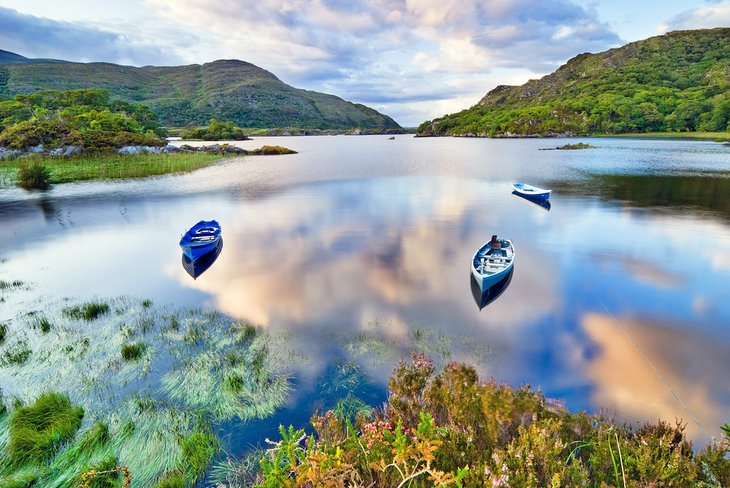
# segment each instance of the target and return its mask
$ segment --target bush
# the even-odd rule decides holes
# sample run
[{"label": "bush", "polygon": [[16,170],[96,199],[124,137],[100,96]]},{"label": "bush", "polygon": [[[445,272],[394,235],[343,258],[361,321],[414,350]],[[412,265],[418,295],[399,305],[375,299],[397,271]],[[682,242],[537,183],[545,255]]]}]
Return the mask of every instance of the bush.
[{"label": "bush", "polygon": [[67,396],[53,392],[43,394],[30,406],[16,408],[12,413],[9,420],[9,435],[6,454],[10,463],[16,467],[26,464],[35,464],[49,462],[63,443],[73,437],[80,426],[85,411],[80,407],[74,407]]},{"label": "bush", "polygon": [[571,414],[562,406],[528,387],[516,389],[490,381],[482,382],[472,367],[452,362],[437,376],[430,361],[421,354],[414,354],[411,364],[401,362],[390,379],[388,403],[371,417],[359,413],[354,424],[331,411],[313,417],[311,422],[316,434],[308,437],[303,430],[280,428],[281,439],[261,460],[263,482],[258,486],[341,486],[347,484],[367,486],[447,486],[470,487],[495,486],[726,486],[730,475],[730,444],[727,440],[709,445],[696,455],[684,435],[684,425],[659,421],[636,429],[629,425],[619,425],[598,415]]},{"label": "bush", "polygon": [[25,189],[48,189],[50,186],[50,172],[43,164],[36,162],[29,164],[22,162],[19,167],[17,187],[18,186]]}]

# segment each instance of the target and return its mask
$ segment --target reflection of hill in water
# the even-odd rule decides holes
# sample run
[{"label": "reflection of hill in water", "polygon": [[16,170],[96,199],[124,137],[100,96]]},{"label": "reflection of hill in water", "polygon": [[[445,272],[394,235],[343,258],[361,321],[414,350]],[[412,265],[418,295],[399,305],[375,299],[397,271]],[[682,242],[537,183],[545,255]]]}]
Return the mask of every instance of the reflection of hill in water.
[{"label": "reflection of hill in water", "polygon": [[689,210],[694,211],[703,210],[730,220],[730,172],[717,172],[703,175],[593,175],[585,182],[560,183],[556,182],[553,187],[561,193],[595,195],[608,199],[622,201],[641,208],[664,207],[671,207],[673,211]]}]

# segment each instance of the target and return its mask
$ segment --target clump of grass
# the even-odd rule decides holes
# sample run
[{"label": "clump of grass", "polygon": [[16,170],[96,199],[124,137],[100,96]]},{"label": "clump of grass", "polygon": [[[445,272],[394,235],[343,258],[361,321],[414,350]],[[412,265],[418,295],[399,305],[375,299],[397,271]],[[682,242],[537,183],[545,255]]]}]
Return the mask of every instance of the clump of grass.
[{"label": "clump of grass", "polygon": [[50,186],[50,171],[40,162],[33,162],[30,164],[23,162],[19,165],[17,186],[26,189],[48,189]]},{"label": "clump of grass", "polygon": [[5,453],[11,464],[16,467],[26,464],[33,464],[44,463],[52,459],[56,452],[64,442],[73,437],[79,428],[84,414],[83,408],[72,405],[67,395],[54,392],[49,392],[39,396],[32,405],[18,408],[13,411],[9,420],[9,438]]},{"label": "clump of grass", "polygon": [[148,299],[144,299],[141,303],[141,306],[146,309],[151,307],[152,303],[152,301]]},{"label": "clump of grass", "polygon": [[50,321],[45,317],[40,317],[38,318],[37,318],[33,326],[35,328],[39,329],[45,334],[51,331],[52,325]]},{"label": "clump of grass", "polygon": [[16,280],[10,281],[0,280],[0,290],[8,290],[21,287],[24,283],[20,280]]},{"label": "clump of grass", "polygon": [[219,443],[213,434],[208,432],[199,431],[193,433],[184,439],[181,444],[184,467],[187,472],[195,479],[204,472],[209,463],[218,451],[219,447]]},{"label": "clump of grass", "polygon": [[134,342],[136,343],[126,344],[122,345],[121,352],[122,358],[126,361],[131,361],[138,360],[145,352],[147,347],[145,343],[141,342]]},{"label": "clump of grass", "polygon": [[168,473],[156,484],[154,488],[187,488],[188,484],[185,478],[182,474],[178,473]]},{"label": "clump of grass", "polygon": [[25,340],[20,340],[8,347],[3,352],[2,357],[4,364],[17,365],[24,364],[30,357],[32,351]]},{"label": "clump of grass", "polygon": [[110,308],[109,304],[101,302],[89,302],[84,304],[70,307],[63,309],[63,314],[71,319],[91,321],[110,312]]},{"label": "clump of grass", "polygon": [[0,322],[0,346],[4,343],[7,336],[7,326],[4,322]]}]

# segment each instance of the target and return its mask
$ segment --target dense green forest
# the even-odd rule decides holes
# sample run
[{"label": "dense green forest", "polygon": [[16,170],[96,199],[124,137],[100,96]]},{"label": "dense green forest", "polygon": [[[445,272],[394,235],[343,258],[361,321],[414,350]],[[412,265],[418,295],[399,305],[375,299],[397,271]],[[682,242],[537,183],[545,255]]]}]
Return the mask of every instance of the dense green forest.
[{"label": "dense green forest", "polygon": [[107,90],[114,98],[135,103],[143,103],[159,116],[161,123],[169,127],[197,126],[204,125],[212,118],[246,128],[262,128],[353,129],[401,130],[400,126],[391,118],[363,105],[349,102],[332,95],[295,88],[284,83],[271,73],[250,63],[236,60],[221,60],[206,64],[171,67],[146,66],[142,67],[123,66],[107,63],[79,63],[42,59],[30,59],[0,50],[0,99],[51,89],[58,90],[100,88]]},{"label": "dense green forest", "polygon": [[418,130],[419,135],[466,135],[485,136],[526,135],[618,133],[667,131],[726,131],[730,122],[730,29],[721,28],[709,30],[678,31],[636,42],[597,54],[580,54],[551,74],[520,86],[498,86],[470,109],[422,123]]},{"label": "dense green forest", "polygon": [[181,131],[181,135],[182,139],[199,139],[209,141],[236,140],[244,140],[249,139],[242,128],[236,126],[231,122],[222,122],[212,118],[207,126],[203,127],[197,127],[187,128]]},{"label": "dense green forest", "polygon": [[99,89],[85,89],[64,91],[42,91],[27,95],[17,95],[11,100],[0,101],[0,147],[24,151],[42,145],[45,150],[73,146],[89,150],[103,151],[130,145],[162,146],[166,144],[163,130],[160,126],[156,115],[145,106],[112,99],[107,91]]}]

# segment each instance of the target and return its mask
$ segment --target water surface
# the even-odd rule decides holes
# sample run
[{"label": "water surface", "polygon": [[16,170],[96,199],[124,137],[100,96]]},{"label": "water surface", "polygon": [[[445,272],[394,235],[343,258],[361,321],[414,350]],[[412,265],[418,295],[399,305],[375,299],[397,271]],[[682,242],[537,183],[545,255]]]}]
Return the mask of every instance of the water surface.
[{"label": "water surface", "polygon": [[[630,422],[683,418],[692,437],[700,443],[720,433],[719,426],[730,419],[730,306],[726,285],[730,277],[730,146],[710,142],[590,139],[596,149],[572,151],[542,150],[576,140],[415,139],[409,136],[322,136],[318,137],[266,138],[239,143],[248,149],[274,143],[298,150],[296,155],[232,159],[192,174],[133,181],[58,185],[47,193],[0,188],[0,259],[0,280],[22,280],[27,286],[4,292],[0,320],[8,320],[50,299],[127,296],[152,299],[155,303],[212,308],[287,335],[302,358],[292,373],[296,388],[287,407],[274,418],[237,427],[230,434],[241,447],[274,435],[277,423],[306,422],[314,408],[330,408],[334,399],[350,391],[372,404],[383,401],[391,368],[416,344],[440,359],[474,362],[481,374],[516,386],[528,383],[567,403],[571,410],[602,408]],[[480,312],[470,290],[469,265],[473,252],[494,234],[513,240],[517,253],[513,278],[504,293]],[[197,220],[214,218],[222,224],[225,247],[213,266],[194,281],[181,266],[178,239]],[[550,211],[511,194],[510,184],[518,180],[553,189]],[[331,387],[354,361],[366,375],[344,388]]]}]

